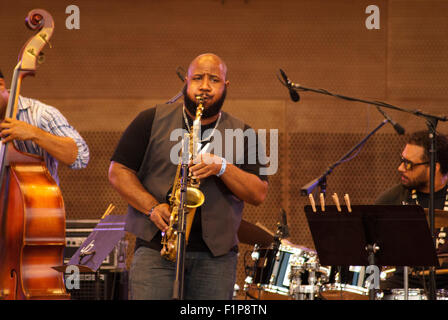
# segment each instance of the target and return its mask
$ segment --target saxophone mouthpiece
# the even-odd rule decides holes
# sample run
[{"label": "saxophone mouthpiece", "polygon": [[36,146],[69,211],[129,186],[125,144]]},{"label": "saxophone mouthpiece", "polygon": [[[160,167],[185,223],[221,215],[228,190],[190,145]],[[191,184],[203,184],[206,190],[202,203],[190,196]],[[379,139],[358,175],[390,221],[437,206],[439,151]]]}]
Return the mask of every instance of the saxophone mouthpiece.
[{"label": "saxophone mouthpiece", "polygon": [[196,98],[197,102],[198,100],[198,103],[203,103],[205,98],[203,95],[200,95],[196,96]]}]

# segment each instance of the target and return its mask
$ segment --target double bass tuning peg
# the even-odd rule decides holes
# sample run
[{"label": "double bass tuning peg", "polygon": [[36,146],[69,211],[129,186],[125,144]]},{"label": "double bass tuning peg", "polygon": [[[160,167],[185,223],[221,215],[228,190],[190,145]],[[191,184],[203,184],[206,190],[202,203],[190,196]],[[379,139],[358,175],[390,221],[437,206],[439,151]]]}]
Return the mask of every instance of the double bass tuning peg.
[{"label": "double bass tuning peg", "polygon": [[36,56],[36,53],[33,48],[32,48],[28,50],[27,53],[35,57],[37,61],[37,63],[42,64],[45,60],[45,56],[43,52],[39,52]]},{"label": "double bass tuning peg", "polygon": [[37,58],[37,63],[39,64],[43,64],[45,61],[45,56],[43,52],[40,52]]},{"label": "double bass tuning peg", "polygon": [[40,38],[47,44],[48,44],[51,49],[52,47],[52,46],[50,42],[49,42],[47,38],[47,34],[46,33],[42,33],[41,35],[40,33]]}]

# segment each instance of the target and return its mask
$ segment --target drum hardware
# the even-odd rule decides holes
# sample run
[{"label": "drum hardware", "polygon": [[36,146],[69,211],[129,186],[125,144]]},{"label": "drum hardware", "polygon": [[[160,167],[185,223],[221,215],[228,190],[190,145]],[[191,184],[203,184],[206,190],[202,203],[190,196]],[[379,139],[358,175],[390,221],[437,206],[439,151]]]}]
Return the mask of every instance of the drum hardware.
[{"label": "drum hardware", "polygon": [[244,287],[245,291],[247,287],[253,283],[253,277],[249,276],[248,275],[245,279],[245,283]]},{"label": "drum hardware", "polygon": [[404,300],[409,300],[409,268],[408,266],[404,266],[403,269],[403,273],[404,295]]},{"label": "drum hardware", "polygon": [[[297,295],[293,297],[289,296],[291,291],[290,287],[296,285],[299,280],[302,287],[296,290],[297,293],[306,290],[307,294],[311,288],[305,288],[304,285],[310,285],[313,283],[313,291],[316,296],[319,291],[317,279],[320,277],[311,272],[321,272],[318,265],[317,256],[312,250],[302,247],[297,247],[293,245],[288,245],[280,244],[277,249],[273,246],[266,248],[257,249],[258,254],[251,253],[256,257],[259,255],[259,259],[255,262],[252,274],[246,278],[244,288],[247,295],[251,298],[265,296],[269,296],[269,299],[281,299],[300,298]],[[300,280],[296,277],[290,275],[297,272],[298,268],[304,268]],[[326,268],[322,268],[322,272],[326,272]]]},{"label": "drum hardware", "polygon": [[275,280],[275,276],[273,275],[272,274],[269,282],[270,285],[273,285]]},{"label": "drum hardware", "polygon": [[[270,278],[269,283],[270,285],[274,285],[276,276],[278,274],[278,270],[280,266],[279,262],[274,264],[274,270],[273,268],[272,274]],[[280,261],[280,251],[277,251],[276,255],[275,256],[275,261],[278,262]],[[266,265],[266,259],[265,261],[265,267]]]},{"label": "drum hardware", "polygon": [[448,290],[444,289],[441,289],[437,290],[437,300],[448,300]]},{"label": "drum hardware", "polygon": [[[418,288],[412,288],[408,289],[408,299],[405,298],[406,293],[404,289],[400,288],[385,290],[380,294],[380,300],[428,300],[428,295],[425,289]],[[444,289],[438,289],[436,293],[436,300],[448,300],[448,290]]]},{"label": "drum hardware", "polygon": [[274,241],[276,240],[280,241],[281,239],[285,239],[289,237],[289,231],[287,223],[287,216],[285,210],[282,208],[280,211],[280,219],[277,223],[277,231],[274,237]]},{"label": "drum hardware", "polygon": [[382,300],[423,300],[427,300],[427,296],[424,291],[423,289],[416,289],[412,288],[407,290],[407,299],[406,298],[406,290],[402,289],[392,289],[389,291],[383,292],[382,296]]},{"label": "drum hardware", "polygon": [[[291,266],[290,281],[290,287],[289,295],[295,300],[314,300],[316,296],[318,296],[322,282],[326,278],[316,275],[321,271],[320,266],[318,262],[308,262],[301,265]],[[308,272],[307,284],[303,285],[302,282],[302,277]]]},{"label": "drum hardware", "polygon": [[307,248],[295,245],[286,240],[289,235],[285,211],[281,208],[280,218],[277,224],[277,230],[270,245],[265,247],[255,244],[251,256],[253,262],[253,267],[248,267],[245,261],[245,270],[251,270],[250,274],[245,278],[244,290],[247,296],[254,299],[262,299],[267,296],[270,299],[297,299],[304,300],[313,299],[318,296],[320,287],[322,283],[328,281],[330,269],[320,266],[316,252]]},{"label": "drum hardware", "polygon": [[258,250],[259,248],[258,244],[255,244],[254,247],[254,249],[251,255],[251,257],[253,261],[257,261],[259,258],[259,254]]},{"label": "drum hardware", "polygon": [[239,295],[240,287],[238,284],[234,284],[233,297],[233,299],[237,299],[238,295]]},{"label": "drum hardware", "polygon": [[385,280],[386,280],[393,276],[394,272],[396,271],[396,267],[383,267],[381,272],[380,275],[380,280],[384,281]]}]

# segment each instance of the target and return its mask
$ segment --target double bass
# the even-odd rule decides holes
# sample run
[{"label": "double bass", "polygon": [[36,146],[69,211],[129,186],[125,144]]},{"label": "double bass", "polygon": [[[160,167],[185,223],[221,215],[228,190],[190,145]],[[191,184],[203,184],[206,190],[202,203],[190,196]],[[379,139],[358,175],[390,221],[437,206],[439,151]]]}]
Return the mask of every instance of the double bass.
[{"label": "double bass", "polygon": [[[14,300],[31,299],[67,299],[71,296],[66,292],[62,274],[51,267],[62,265],[65,242],[65,212],[63,199],[60,189],[51,176],[42,158],[31,154],[19,152],[10,141],[0,146],[0,268],[0,299]],[[53,19],[47,11],[40,9],[36,9],[29,12],[26,21],[28,28],[39,31],[25,43],[19,56],[19,61],[14,70],[9,99],[5,113],[5,117],[16,118],[18,99],[22,81],[26,76],[35,74],[37,63],[41,61],[42,56],[41,51],[48,42],[53,33],[54,27]]]}]

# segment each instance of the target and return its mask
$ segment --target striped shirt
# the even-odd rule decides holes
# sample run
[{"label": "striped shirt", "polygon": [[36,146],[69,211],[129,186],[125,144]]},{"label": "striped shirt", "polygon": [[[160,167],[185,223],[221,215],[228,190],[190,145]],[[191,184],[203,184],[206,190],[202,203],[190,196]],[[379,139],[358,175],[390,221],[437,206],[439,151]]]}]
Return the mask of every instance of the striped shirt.
[{"label": "striped shirt", "polygon": [[[89,150],[87,144],[78,132],[71,126],[63,115],[55,108],[45,104],[37,100],[19,96],[17,114],[17,120],[23,121],[52,134],[58,136],[69,137],[73,139],[77,145],[78,151],[76,160],[69,166],[72,169],[81,169],[87,166],[89,159]],[[20,151],[38,155],[43,158],[50,173],[59,186],[59,180],[57,172],[58,166],[58,161],[38,145],[30,140],[22,141],[18,140],[14,140],[15,147]]]}]

